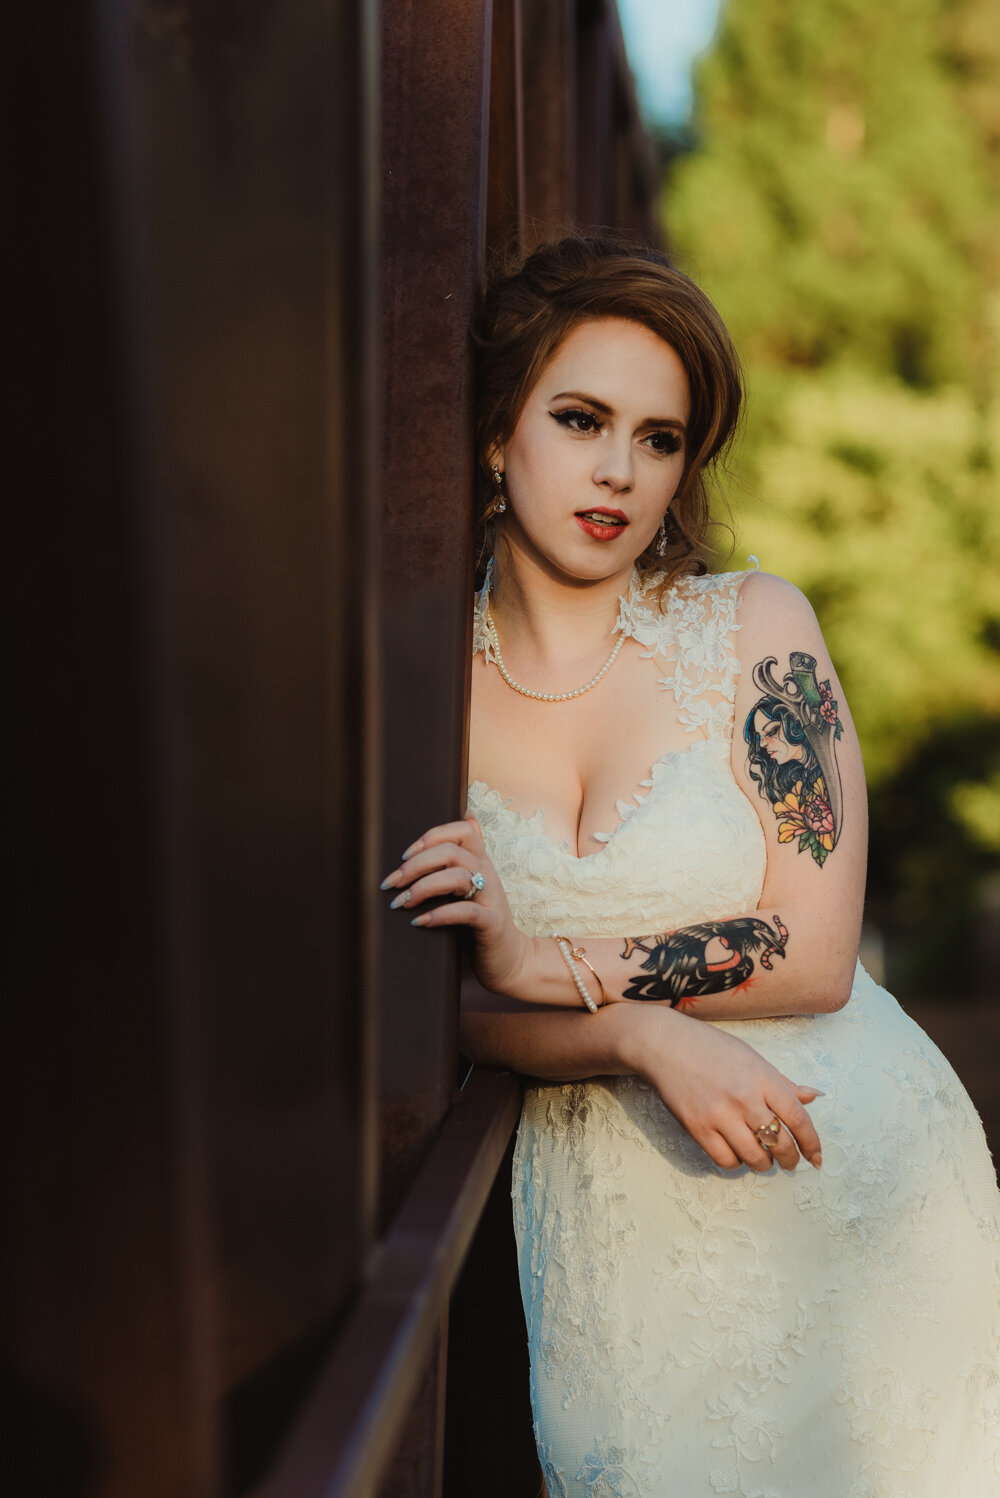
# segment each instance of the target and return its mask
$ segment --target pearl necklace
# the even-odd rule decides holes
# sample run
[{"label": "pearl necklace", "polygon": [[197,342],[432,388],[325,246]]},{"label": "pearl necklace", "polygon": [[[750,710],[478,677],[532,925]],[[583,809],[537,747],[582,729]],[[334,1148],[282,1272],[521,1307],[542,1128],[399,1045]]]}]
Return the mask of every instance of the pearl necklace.
[{"label": "pearl necklace", "polygon": [[626,636],[623,630],[608,659],[598,673],[586,684],[575,690],[559,694],[552,694],[530,690],[513,679],[507,670],[502,658],[498,636],[487,597],[483,613],[484,620],[490,637],[499,671],[503,680],[511,689],[531,699],[548,702],[558,702],[574,699],[593,689],[609,671],[623,646]]}]

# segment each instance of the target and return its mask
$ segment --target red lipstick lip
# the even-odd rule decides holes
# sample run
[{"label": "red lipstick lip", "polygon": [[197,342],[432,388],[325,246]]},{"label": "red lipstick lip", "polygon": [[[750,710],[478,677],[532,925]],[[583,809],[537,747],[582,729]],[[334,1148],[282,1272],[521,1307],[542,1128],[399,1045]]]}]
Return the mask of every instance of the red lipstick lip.
[{"label": "red lipstick lip", "polygon": [[[575,513],[574,518],[579,527],[592,538],[601,542],[609,542],[623,535],[627,529],[628,521],[622,512],[600,508],[589,512]],[[611,523],[603,525],[596,521],[584,518],[585,513],[607,515],[611,519],[619,520],[623,523]]]}]

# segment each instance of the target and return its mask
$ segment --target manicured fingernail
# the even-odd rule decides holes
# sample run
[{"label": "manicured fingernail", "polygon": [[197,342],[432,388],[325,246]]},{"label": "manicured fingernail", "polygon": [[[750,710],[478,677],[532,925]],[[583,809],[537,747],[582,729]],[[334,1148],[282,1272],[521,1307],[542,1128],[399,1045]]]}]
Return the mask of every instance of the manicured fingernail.
[{"label": "manicured fingernail", "polygon": [[411,920],[410,925],[416,927],[422,927],[429,924],[429,917],[425,914],[416,917]]},{"label": "manicured fingernail", "polygon": [[398,885],[400,871],[396,870],[384,879],[380,884],[380,888],[383,892]]},{"label": "manicured fingernail", "polygon": [[820,1169],[822,1164],[822,1155],[820,1151],[817,1151],[814,1155],[810,1157],[810,1162],[815,1169]]},{"label": "manicured fingernail", "polygon": [[390,904],[390,909],[396,909],[408,905],[411,899],[411,890],[405,890],[395,897]]},{"label": "manicured fingernail", "polygon": [[812,1089],[817,1097],[825,1097],[826,1093],[819,1089]]},{"label": "manicured fingernail", "polygon": [[422,848],[424,840],[420,839],[415,842],[406,850],[402,856],[402,861],[404,862]]}]

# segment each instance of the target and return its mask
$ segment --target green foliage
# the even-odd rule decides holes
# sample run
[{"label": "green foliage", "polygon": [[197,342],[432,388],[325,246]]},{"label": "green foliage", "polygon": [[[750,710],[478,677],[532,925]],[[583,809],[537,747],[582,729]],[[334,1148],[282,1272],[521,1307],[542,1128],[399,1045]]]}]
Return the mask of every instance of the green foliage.
[{"label": "green foliage", "polygon": [[971,107],[970,75],[998,78],[1000,28],[985,25],[994,0],[815,0],[793,7],[784,0],[730,0],[716,47],[703,62],[698,81],[697,151],[679,162],[670,185],[668,231],[681,257],[730,313],[734,331],[750,362],[811,370],[844,356],[921,388],[970,379],[980,394],[990,361],[989,340],[983,338],[983,288],[996,283],[1000,240],[997,196],[1000,107]]},{"label": "green foliage", "polygon": [[983,465],[984,446],[991,457],[1000,450],[1000,433],[987,429],[967,392],[958,387],[921,394],[898,382],[839,369],[791,379],[789,388],[770,396],[780,401],[780,423],[758,436],[744,470],[757,498],[748,505],[742,528],[766,569],[795,579],[815,605],[859,727],[870,781],[876,786],[892,774],[940,724],[975,711],[1000,713],[1000,572],[1000,510],[993,471]]},{"label": "green foliage", "polygon": [[[975,843],[989,852],[1000,855],[1000,762],[992,767],[989,778],[979,782],[960,782],[951,789],[949,802],[957,823],[965,829]],[[1000,738],[1000,725],[998,725],[998,738]]]},{"label": "green foliage", "polygon": [[[699,68],[693,150],[672,163],[667,193],[667,237],[679,262],[714,296],[747,360],[751,397],[736,494],[742,536],[766,569],[793,578],[815,604],[858,724],[873,793],[875,904],[900,943],[924,954],[918,966],[926,975],[937,961],[913,917],[951,944],[1000,843],[998,763],[982,750],[1000,716],[1000,40],[992,0],[816,0],[729,0],[715,46]],[[928,920],[936,858],[947,848],[951,916],[940,923]]]}]

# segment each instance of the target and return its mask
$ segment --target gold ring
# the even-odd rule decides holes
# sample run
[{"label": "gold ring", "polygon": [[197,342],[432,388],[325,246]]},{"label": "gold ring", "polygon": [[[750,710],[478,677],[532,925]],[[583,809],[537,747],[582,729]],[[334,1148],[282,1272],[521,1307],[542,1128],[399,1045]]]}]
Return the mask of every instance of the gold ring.
[{"label": "gold ring", "polygon": [[773,1115],[769,1121],[755,1130],[754,1133],[762,1147],[768,1148],[776,1142],[783,1126],[777,1115]]}]

